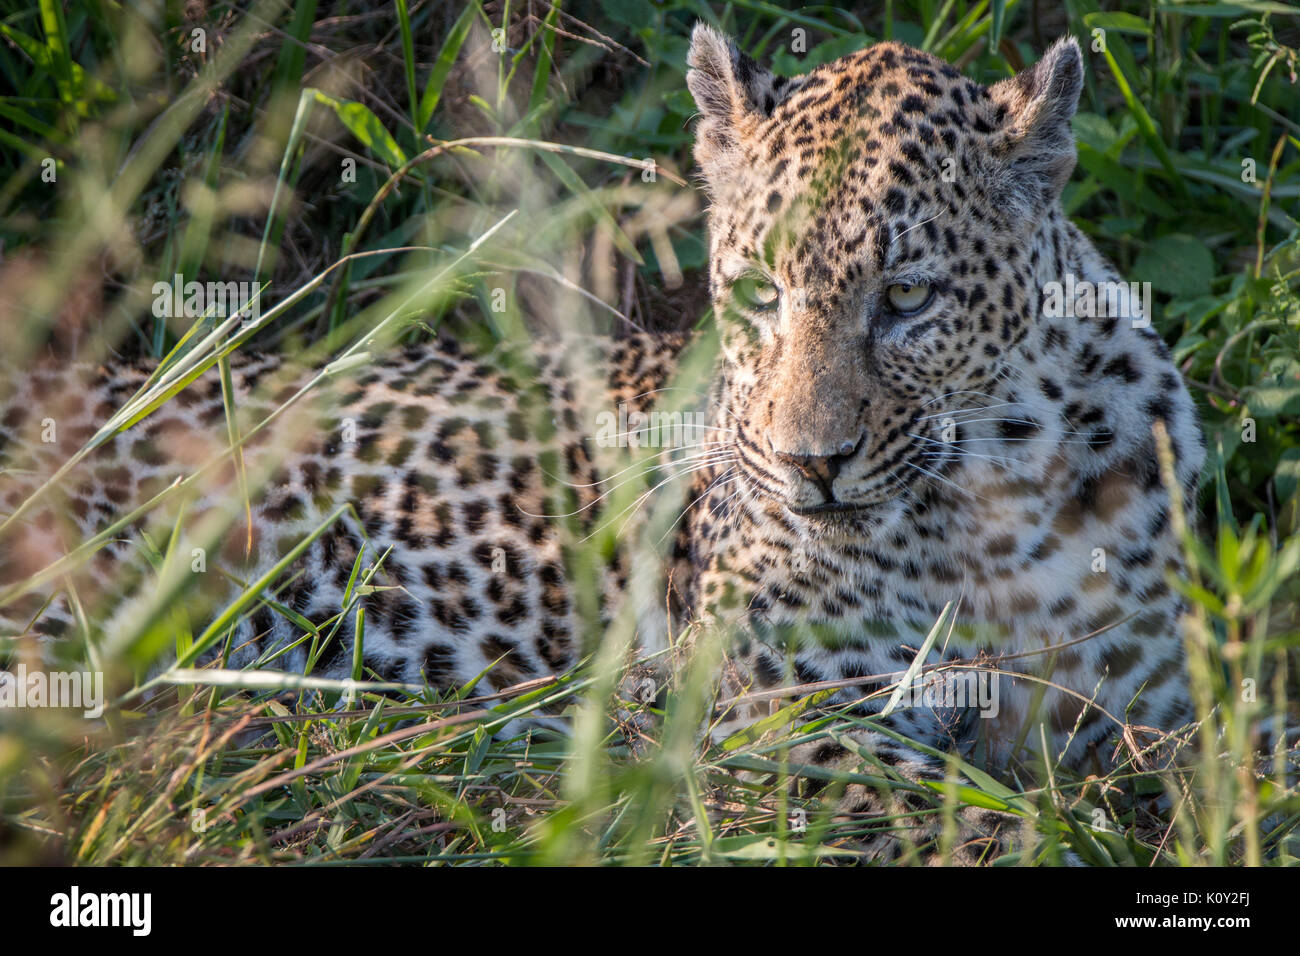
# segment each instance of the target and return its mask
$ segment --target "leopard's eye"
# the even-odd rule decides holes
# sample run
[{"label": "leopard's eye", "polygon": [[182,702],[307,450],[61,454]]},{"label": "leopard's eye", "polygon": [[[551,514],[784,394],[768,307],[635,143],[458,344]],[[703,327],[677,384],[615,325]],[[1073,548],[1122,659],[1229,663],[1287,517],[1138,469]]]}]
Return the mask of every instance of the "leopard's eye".
[{"label": "leopard's eye", "polygon": [[892,309],[899,314],[906,315],[920,311],[928,304],[932,296],[932,288],[927,284],[898,283],[889,286],[886,292],[889,303]]},{"label": "leopard's eye", "polygon": [[736,280],[731,287],[733,295],[739,307],[752,312],[767,312],[777,307],[780,297],[779,291],[775,284],[758,275],[745,275]]}]

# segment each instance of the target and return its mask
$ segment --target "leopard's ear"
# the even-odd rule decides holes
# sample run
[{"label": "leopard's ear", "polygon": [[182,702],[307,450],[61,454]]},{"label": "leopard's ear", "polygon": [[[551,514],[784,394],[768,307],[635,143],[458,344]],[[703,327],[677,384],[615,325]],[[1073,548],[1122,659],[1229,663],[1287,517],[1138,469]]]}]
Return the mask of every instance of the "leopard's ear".
[{"label": "leopard's ear", "polygon": [[996,149],[1007,164],[1005,180],[1009,193],[1029,199],[1039,211],[1058,198],[1075,165],[1076,153],[1070,122],[1076,110],[1083,83],[1083,60],[1077,41],[1068,36],[1056,41],[1034,65],[989,88],[990,97],[1004,112],[1001,126],[1004,137]]},{"label": "leopard's ear", "polygon": [[698,23],[693,30],[688,57],[687,85],[702,115],[696,130],[695,155],[707,178],[714,180],[723,173],[729,161],[737,161],[738,148],[748,129],[758,119],[769,114],[779,100],[779,92],[787,92],[788,81],[778,79],[737,48],[733,42],[706,24]]}]

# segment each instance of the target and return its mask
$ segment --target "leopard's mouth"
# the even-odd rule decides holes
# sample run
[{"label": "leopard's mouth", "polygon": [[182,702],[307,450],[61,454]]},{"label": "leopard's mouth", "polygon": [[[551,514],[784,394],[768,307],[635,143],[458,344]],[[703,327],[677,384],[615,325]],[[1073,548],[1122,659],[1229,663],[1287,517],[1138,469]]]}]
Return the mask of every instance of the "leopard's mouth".
[{"label": "leopard's mouth", "polygon": [[764,500],[798,518],[819,520],[827,524],[855,524],[866,518],[872,518],[879,514],[881,507],[888,504],[889,499],[865,501],[824,500],[817,503],[798,503],[785,494],[755,480],[746,469],[740,468],[741,479],[750,487],[753,498]]},{"label": "leopard's mouth", "polygon": [[906,467],[906,463],[915,460],[919,455],[910,454],[883,485],[878,485],[868,492],[872,496],[867,500],[846,501],[834,498],[811,504],[798,504],[784,498],[781,503],[795,517],[817,520],[827,524],[860,524],[864,519],[876,524],[896,503],[909,487],[915,484],[924,475],[921,470]]},{"label": "leopard's mouth", "polygon": [[763,449],[750,441],[741,422],[736,421],[734,442],[735,466],[740,478],[755,498],[764,500],[794,517],[832,526],[860,527],[864,524],[875,525],[894,508],[899,498],[926,473],[915,464],[926,457],[928,449],[918,443],[910,443],[885,474],[880,467],[867,469],[874,481],[842,489],[840,497],[824,486],[820,490],[819,501],[808,501],[798,481],[781,475],[779,467],[768,460]]}]

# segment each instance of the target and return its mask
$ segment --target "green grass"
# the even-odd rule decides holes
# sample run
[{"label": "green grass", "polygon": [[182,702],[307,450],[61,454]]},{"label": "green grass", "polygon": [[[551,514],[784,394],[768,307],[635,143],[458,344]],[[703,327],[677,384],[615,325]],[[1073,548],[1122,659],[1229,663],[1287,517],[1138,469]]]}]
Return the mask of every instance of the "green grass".
[{"label": "green grass", "polygon": [[[1061,32],[1074,32],[1086,49],[1087,84],[1076,122],[1080,162],[1063,199],[1067,211],[1129,278],[1153,283],[1157,325],[1198,397],[1211,445],[1196,526],[1186,531],[1187,645],[1199,717],[1182,770],[1154,773],[1129,760],[1100,780],[1048,773],[1044,783],[1002,784],[976,773],[940,794],[935,813],[949,820],[959,802],[997,806],[1034,821],[1028,845],[999,863],[1058,862],[1066,849],[1092,865],[1295,863],[1300,800],[1279,769],[1253,756],[1261,718],[1297,722],[1300,627],[1300,264],[1300,10],[1277,3],[1141,4],[970,2],[907,2],[785,11],[778,3],[577,3],[558,8],[428,2],[208,5],[202,22],[186,22],[183,4],[42,3],[3,12],[0,113],[0,336],[16,365],[40,355],[96,361],[115,353],[167,359],[166,371],[120,411],[105,435],[171,400],[186,381],[249,347],[334,358],[333,371],[366,365],[390,341],[423,341],[436,329],[484,346],[558,326],[598,331],[708,327],[702,199],[689,185],[691,99],[683,81],[688,31],[698,17],[716,22],[781,73],[793,74],[885,37],[925,47],[984,83],[1011,75]],[[222,678],[190,669],[150,670],[165,651],[189,665],[259,601],[253,581],[234,602],[189,621],[172,613],[196,587],[165,535],[150,543],[157,570],[146,611],[111,635],[87,618],[78,654],[113,675],[114,706],[97,726],[50,711],[0,717],[0,862],[161,863],[674,863],[847,861],[858,821],[833,821],[823,805],[788,793],[789,747],[803,739],[840,738],[861,719],[835,714],[805,724],[774,719],[761,735],[720,746],[699,743],[717,647],[702,639],[677,676],[664,713],[644,727],[612,703],[631,630],[616,620],[580,669],[555,681],[492,695],[482,683],[441,698],[417,688],[395,694],[356,667],[357,685],[249,671]],[[151,285],[178,272],[201,280],[255,279],[267,290],[258,326],[153,318]],[[361,621],[375,568],[361,566],[334,619],[300,623],[304,641],[321,648],[345,619]],[[572,734],[494,735],[512,719],[542,706],[570,716]],[[230,411],[232,445],[247,441],[253,427]],[[589,543],[589,564],[609,545],[609,529]],[[1172,812],[1153,813],[1150,797],[1168,793]],[[790,49],[794,29],[806,30],[806,53]]]}]

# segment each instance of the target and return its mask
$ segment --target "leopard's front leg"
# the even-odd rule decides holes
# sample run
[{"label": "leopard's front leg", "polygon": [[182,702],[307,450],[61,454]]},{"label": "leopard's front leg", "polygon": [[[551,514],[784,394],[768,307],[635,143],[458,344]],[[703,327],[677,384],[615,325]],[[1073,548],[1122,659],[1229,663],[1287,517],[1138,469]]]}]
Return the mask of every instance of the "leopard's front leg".
[{"label": "leopard's front leg", "polygon": [[[886,716],[861,716],[880,710],[888,685],[865,702],[859,689],[795,685],[781,680],[769,647],[750,641],[734,649],[722,666],[710,736],[716,746],[777,741],[796,723],[795,738],[816,735],[793,744],[785,753],[791,796],[797,801],[822,800],[836,830],[845,834],[833,841],[864,862],[911,861],[928,865],[975,865],[989,861],[1024,843],[1024,820],[1014,814],[964,804],[945,810],[946,784],[970,784],[949,772],[943,758],[926,753],[940,743],[938,728],[943,726],[949,739],[969,737],[978,708],[946,713],[903,709]],[[886,729],[904,737],[925,738],[915,747],[890,735]],[[858,703],[842,721],[833,715],[854,701]],[[787,670],[809,674],[792,660]],[[770,722],[786,707],[786,719]]]},{"label": "leopard's front leg", "polygon": [[1024,844],[1025,821],[1014,814],[970,805],[954,804],[950,810],[945,807],[947,785],[968,784],[948,772],[942,761],[876,730],[857,728],[796,745],[790,752],[789,764],[795,779],[796,796],[834,799],[832,818],[838,832],[848,831],[839,839],[859,855],[863,862],[910,862],[932,866],[943,865],[971,866],[985,864]]}]

